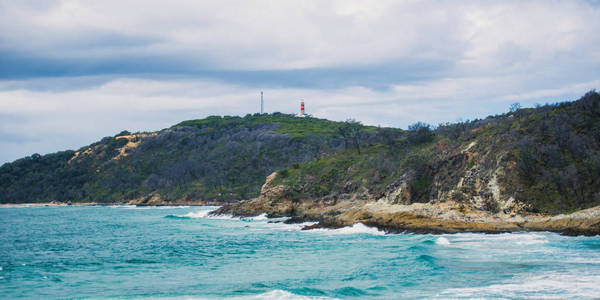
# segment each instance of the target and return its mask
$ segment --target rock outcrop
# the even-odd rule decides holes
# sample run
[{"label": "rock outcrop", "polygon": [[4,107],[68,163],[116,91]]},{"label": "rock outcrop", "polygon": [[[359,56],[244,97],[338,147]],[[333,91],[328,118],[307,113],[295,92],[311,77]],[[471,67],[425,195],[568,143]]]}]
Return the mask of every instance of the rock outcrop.
[{"label": "rock outcrop", "polygon": [[526,231],[551,231],[569,235],[600,235],[600,206],[572,213],[553,216],[529,213],[511,197],[503,198],[499,197],[495,174],[491,174],[488,181],[484,181],[473,172],[468,172],[467,176],[459,179],[459,185],[470,182],[476,189],[485,188],[490,190],[490,196],[502,209],[492,211],[486,210],[480,199],[469,201],[457,202],[453,200],[443,201],[439,199],[426,203],[410,203],[410,194],[407,190],[407,184],[402,181],[383,196],[377,199],[370,197],[349,197],[333,203],[326,198],[298,201],[286,198],[287,186],[274,184],[277,173],[269,175],[261,190],[261,195],[256,198],[238,203],[226,205],[213,212],[214,215],[227,214],[238,216],[254,216],[265,213],[270,217],[292,217],[286,222],[298,222],[317,221],[317,224],[305,227],[309,229],[321,227],[330,228],[337,228],[360,223],[378,228],[390,233],[410,232],[415,233],[442,233],[475,232],[496,233]]}]

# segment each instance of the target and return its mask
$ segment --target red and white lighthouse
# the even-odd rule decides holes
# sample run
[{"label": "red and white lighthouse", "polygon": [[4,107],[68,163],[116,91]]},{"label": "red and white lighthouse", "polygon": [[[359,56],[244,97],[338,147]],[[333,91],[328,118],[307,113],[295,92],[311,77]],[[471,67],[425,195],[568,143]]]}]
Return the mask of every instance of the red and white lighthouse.
[{"label": "red and white lighthouse", "polygon": [[302,98],[300,105],[300,113],[295,116],[298,117],[306,117],[309,116],[305,114],[305,106],[304,101]]}]

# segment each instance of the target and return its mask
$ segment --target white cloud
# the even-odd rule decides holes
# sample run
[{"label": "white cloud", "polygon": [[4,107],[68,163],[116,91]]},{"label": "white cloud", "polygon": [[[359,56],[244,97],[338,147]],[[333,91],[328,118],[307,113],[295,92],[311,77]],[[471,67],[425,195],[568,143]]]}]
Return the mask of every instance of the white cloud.
[{"label": "white cloud", "polygon": [[[316,116],[337,120],[355,118],[368,124],[405,127],[416,120],[435,123],[486,116],[505,111],[511,102],[519,101],[524,105],[573,99],[600,85],[600,7],[584,1],[511,1],[493,2],[471,1],[176,1],[141,0],[137,1],[0,1],[0,52],[23,57],[23,61],[10,65],[10,58],[0,57],[0,114],[0,162],[36,152],[46,152],[77,147],[123,130],[154,130],[170,126],[182,120],[218,114],[242,115],[258,110],[258,92],[264,88],[267,111],[296,112],[299,99],[306,99],[308,110]],[[320,78],[325,73],[284,73],[263,73],[270,70],[328,69],[338,72],[331,78]],[[79,71],[76,77],[58,77],[38,70],[52,70]],[[144,74],[153,71],[174,76],[154,77]],[[321,89],[318,83],[330,80],[335,83]],[[301,84],[294,83],[294,75],[302,76]],[[232,75],[214,75],[228,71],[239,72]],[[193,70],[207,71],[200,75]]]},{"label": "white cloud", "polygon": [[[219,68],[236,69],[290,69],[372,64],[397,60],[426,59],[455,61],[466,72],[471,68],[489,70],[504,65],[508,55],[514,54],[514,63],[526,68],[533,62],[547,62],[564,52],[576,52],[597,61],[600,54],[584,47],[598,49],[600,21],[600,9],[584,2],[576,1],[549,2],[545,1],[471,2],[464,4],[451,1],[238,1],[169,1],[139,1],[61,1],[41,6],[27,2],[4,2],[3,7],[0,36],[14,47],[22,47],[34,52],[37,47],[54,49],[54,54],[89,55],[92,50],[79,44],[91,35],[103,32],[155,39],[151,45],[137,46],[133,45],[110,49],[117,54],[136,52],[186,55],[190,60],[208,58]],[[110,55],[95,44],[91,44],[100,55]]]}]

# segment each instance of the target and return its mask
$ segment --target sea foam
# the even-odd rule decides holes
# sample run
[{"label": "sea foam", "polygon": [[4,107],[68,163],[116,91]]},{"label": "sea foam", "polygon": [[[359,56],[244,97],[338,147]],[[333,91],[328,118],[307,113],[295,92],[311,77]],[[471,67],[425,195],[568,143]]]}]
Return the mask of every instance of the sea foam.
[{"label": "sea foam", "polygon": [[[299,295],[295,294],[282,290],[272,290],[261,294],[241,296],[223,297],[218,299],[235,300],[269,300],[273,299],[282,300],[335,300],[340,298],[334,298],[322,296],[311,296]],[[184,296],[182,297],[169,297],[155,298],[153,299],[168,300],[213,300],[216,298],[200,297],[192,297]],[[146,298],[133,298],[136,299],[148,299]]]},{"label": "sea foam", "polygon": [[182,215],[182,217],[197,218],[203,218],[207,217],[210,212],[210,210],[201,210],[203,211],[190,212],[186,214]]},{"label": "sea foam", "polygon": [[468,233],[457,233],[459,234],[446,235],[437,239],[435,244],[467,249],[488,249],[492,248],[497,249],[516,249],[515,246],[534,246],[548,243],[548,237],[541,233],[514,233],[492,234]]},{"label": "sea foam", "polygon": [[362,223],[356,223],[351,226],[334,229],[330,229],[320,228],[308,230],[308,232],[322,232],[330,234],[362,234],[381,235],[385,235],[385,232],[381,231],[376,228],[367,226]]},{"label": "sea foam", "polygon": [[268,216],[264,213],[260,215],[252,217],[235,217],[231,215],[209,215],[214,210],[212,209],[208,210],[203,210],[191,212],[181,215],[175,215],[175,217],[184,218],[194,218],[192,219],[199,218],[217,219],[232,220],[240,220],[248,222],[257,221],[264,221],[268,220]]},{"label": "sea foam", "polygon": [[333,298],[321,296],[308,296],[298,295],[282,290],[273,290],[262,294],[249,296],[230,298],[231,299],[247,300],[254,299],[268,299],[289,300],[315,300],[336,299],[338,298]]},{"label": "sea foam", "polygon": [[[478,287],[460,288],[447,289],[438,294],[436,298],[470,298],[474,297],[479,298],[494,298],[498,297],[503,298],[538,299],[540,298],[549,299],[581,298],[582,299],[596,299],[600,293],[600,276],[583,276],[579,274],[558,274],[554,273],[537,276],[513,279],[504,283]],[[540,295],[540,291],[544,291],[543,296]]]},{"label": "sea foam", "polygon": [[441,245],[446,246],[451,244],[449,240],[447,238],[443,237],[439,237],[436,241],[435,243],[438,245]]}]

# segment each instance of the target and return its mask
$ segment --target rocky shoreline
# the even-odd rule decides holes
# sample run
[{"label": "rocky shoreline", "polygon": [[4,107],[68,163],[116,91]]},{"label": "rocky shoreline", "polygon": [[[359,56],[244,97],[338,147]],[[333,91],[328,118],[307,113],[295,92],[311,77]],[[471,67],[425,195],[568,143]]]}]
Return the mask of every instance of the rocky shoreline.
[{"label": "rocky shoreline", "polygon": [[560,233],[564,235],[600,235],[600,206],[574,212],[569,214],[549,215],[510,211],[491,212],[453,201],[404,204],[392,204],[383,197],[378,200],[356,194],[348,199],[330,202],[325,199],[314,199],[299,201],[286,199],[283,186],[272,185],[275,173],[268,177],[259,197],[238,203],[225,205],[210,214],[217,215],[225,214],[244,217],[255,216],[266,213],[268,217],[291,217],[287,222],[319,222],[304,229],[323,228],[338,228],[360,223],[391,233],[409,232],[414,233],[449,233],[470,232],[497,233],[531,231],[548,231]]},{"label": "rocky shoreline", "polygon": [[494,214],[470,210],[466,211],[455,203],[398,205],[374,202],[368,203],[350,202],[330,207],[312,207],[300,208],[306,205],[301,204],[294,209],[291,202],[287,208],[280,206],[269,207],[259,206],[251,200],[242,203],[224,206],[212,212],[213,215],[228,215],[248,217],[266,213],[268,217],[290,217],[287,223],[319,222],[316,224],[307,226],[303,229],[328,228],[339,228],[349,226],[358,223],[377,228],[387,233],[431,233],[435,234],[467,232],[496,233],[531,231],[550,231],[572,236],[581,235],[591,236],[600,234],[600,206],[572,213],[552,216],[540,215],[520,215]]}]

